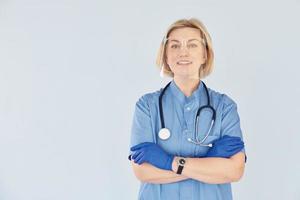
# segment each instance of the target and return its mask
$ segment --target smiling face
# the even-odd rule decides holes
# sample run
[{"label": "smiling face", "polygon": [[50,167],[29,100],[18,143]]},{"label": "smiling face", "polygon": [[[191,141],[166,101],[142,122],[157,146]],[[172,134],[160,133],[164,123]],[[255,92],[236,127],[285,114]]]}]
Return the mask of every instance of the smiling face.
[{"label": "smiling face", "polygon": [[205,46],[201,37],[201,34],[199,29],[187,27],[176,29],[169,34],[166,46],[166,61],[174,75],[174,77],[189,78],[195,78],[199,79],[199,69],[201,65],[205,63]]}]

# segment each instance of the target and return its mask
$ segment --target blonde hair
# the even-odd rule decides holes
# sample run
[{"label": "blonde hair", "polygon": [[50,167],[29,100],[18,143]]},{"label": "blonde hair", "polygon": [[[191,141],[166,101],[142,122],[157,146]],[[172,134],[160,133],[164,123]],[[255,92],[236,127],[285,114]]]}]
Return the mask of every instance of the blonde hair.
[{"label": "blonde hair", "polygon": [[195,18],[190,18],[192,19],[180,19],[170,25],[161,43],[158,53],[156,61],[157,66],[158,66],[162,73],[163,73],[171,77],[174,77],[174,75],[167,63],[166,60],[166,41],[172,31],[176,29],[188,27],[193,28],[200,30],[201,37],[204,39],[206,56],[206,60],[204,64],[201,65],[199,72],[199,78],[203,78],[210,74],[213,71],[214,53],[212,47],[212,43],[211,38],[206,28],[203,23],[199,20]]}]

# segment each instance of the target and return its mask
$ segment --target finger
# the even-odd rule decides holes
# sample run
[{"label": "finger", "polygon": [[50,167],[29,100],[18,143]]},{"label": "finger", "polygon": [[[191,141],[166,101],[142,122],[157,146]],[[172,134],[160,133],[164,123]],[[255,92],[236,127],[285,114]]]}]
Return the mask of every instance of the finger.
[{"label": "finger", "polygon": [[244,142],[240,141],[238,142],[232,142],[225,145],[230,146],[244,145]]},{"label": "finger", "polygon": [[221,138],[222,141],[239,141],[242,139],[238,137],[224,137],[226,138]]},{"label": "finger", "polygon": [[229,151],[232,152],[234,154],[235,154],[243,149],[243,146],[237,146],[233,148]]},{"label": "finger", "polygon": [[230,144],[225,147],[226,149],[226,147],[229,148],[244,147],[244,144],[242,143],[239,143],[235,144]]},{"label": "finger", "polygon": [[137,155],[135,159],[134,158],[135,162],[137,162],[145,155],[144,152],[142,152],[138,155]]},{"label": "finger", "polygon": [[132,159],[135,160],[137,156],[141,154],[143,152],[139,150],[137,151],[132,155]]},{"label": "finger", "polygon": [[135,151],[143,147],[148,145],[148,142],[143,142],[145,143],[141,143],[134,146],[130,148],[131,151]]},{"label": "finger", "polygon": [[238,150],[243,148],[245,146],[241,145],[237,145],[233,146],[229,146],[224,148],[224,151],[228,152],[231,153],[229,152],[234,152]]},{"label": "finger", "polygon": [[214,140],[214,141],[216,144],[221,143],[236,142],[242,140],[238,137],[228,136],[226,135],[218,139]]},{"label": "finger", "polygon": [[234,145],[241,144],[244,142],[239,139],[232,139],[230,140],[221,141],[220,143],[227,145]]},{"label": "finger", "polygon": [[141,164],[145,162],[145,156],[143,155],[145,155],[143,151],[136,159],[135,162],[140,165]]},{"label": "finger", "polygon": [[223,141],[229,142],[230,141],[234,141],[232,142],[236,141],[240,141],[242,140],[238,137],[229,137],[231,138],[228,137],[226,138],[224,138]]},{"label": "finger", "polygon": [[154,144],[151,142],[143,142],[145,143],[141,143],[134,146],[130,148],[131,151],[135,151],[143,147],[148,146]]}]

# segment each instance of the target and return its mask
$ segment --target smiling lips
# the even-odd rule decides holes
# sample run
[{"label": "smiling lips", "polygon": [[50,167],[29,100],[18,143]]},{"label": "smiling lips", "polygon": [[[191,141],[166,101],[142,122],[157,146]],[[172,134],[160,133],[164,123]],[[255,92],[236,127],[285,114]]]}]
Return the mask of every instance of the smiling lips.
[{"label": "smiling lips", "polygon": [[188,65],[192,63],[191,61],[185,60],[181,60],[176,63],[179,65]]}]

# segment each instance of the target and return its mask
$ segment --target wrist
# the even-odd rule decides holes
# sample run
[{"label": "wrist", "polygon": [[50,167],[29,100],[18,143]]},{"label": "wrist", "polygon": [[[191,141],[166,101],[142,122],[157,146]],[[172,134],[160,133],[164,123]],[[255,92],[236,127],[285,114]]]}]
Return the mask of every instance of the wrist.
[{"label": "wrist", "polygon": [[184,166],[186,162],[186,158],[182,157],[175,157],[174,161],[173,159],[172,167],[172,171],[176,173],[177,174],[182,174],[182,172],[184,168]]},{"label": "wrist", "polygon": [[171,155],[170,155],[168,159],[167,164],[166,170],[171,170],[171,172],[173,167],[172,166],[175,159],[175,156]]},{"label": "wrist", "polygon": [[176,173],[178,168],[177,162],[178,158],[177,156],[174,156],[174,158],[172,162],[172,171]]}]

